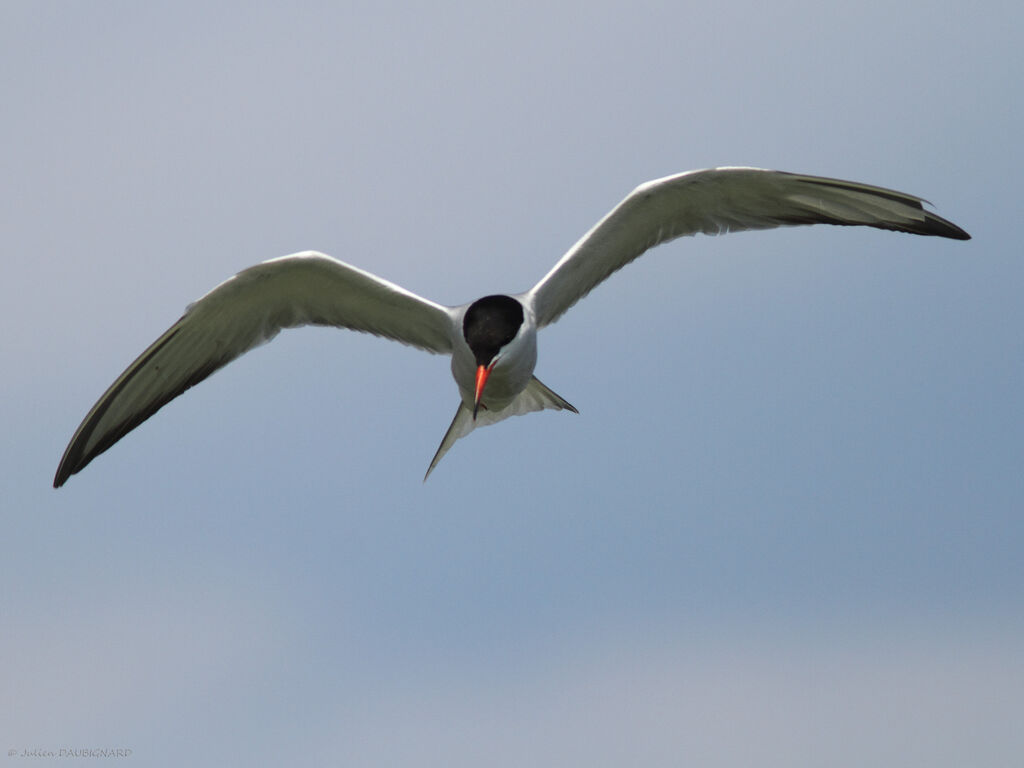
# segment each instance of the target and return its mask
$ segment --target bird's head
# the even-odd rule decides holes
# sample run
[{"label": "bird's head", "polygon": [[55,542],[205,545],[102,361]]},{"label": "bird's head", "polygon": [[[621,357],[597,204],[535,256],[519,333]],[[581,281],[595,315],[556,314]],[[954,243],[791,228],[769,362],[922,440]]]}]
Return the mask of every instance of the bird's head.
[{"label": "bird's head", "polygon": [[485,387],[492,371],[507,356],[512,358],[514,343],[524,325],[524,306],[517,300],[507,295],[493,295],[479,299],[470,305],[463,318],[463,335],[477,363],[474,402],[474,420],[481,403]]}]

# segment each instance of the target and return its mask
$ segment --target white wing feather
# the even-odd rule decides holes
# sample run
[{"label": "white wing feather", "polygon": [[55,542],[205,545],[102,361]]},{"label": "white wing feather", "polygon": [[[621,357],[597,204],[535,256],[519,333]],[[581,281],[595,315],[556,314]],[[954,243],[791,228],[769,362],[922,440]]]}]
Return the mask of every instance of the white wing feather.
[{"label": "white wing feather", "polygon": [[720,168],[682,173],[642,184],[590,230],[562,258],[526,296],[532,302],[538,328],[550,324],[607,277],[656,245],[683,236],[701,233],[712,235],[737,231],[819,223],[866,226],[925,235],[970,239],[962,229],[923,208],[923,200],[908,194],[848,181],[752,168]]}]

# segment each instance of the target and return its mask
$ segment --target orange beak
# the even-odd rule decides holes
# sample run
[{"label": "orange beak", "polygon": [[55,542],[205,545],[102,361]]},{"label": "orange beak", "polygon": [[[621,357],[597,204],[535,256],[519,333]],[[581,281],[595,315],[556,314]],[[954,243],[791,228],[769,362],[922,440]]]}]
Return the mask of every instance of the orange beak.
[{"label": "orange beak", "polygon": [[473,417],[475,421],[478,409],[481,407],[481,399],[488,378],[495,361],[492,361],[489,366],[479,365],[477,368]]}]

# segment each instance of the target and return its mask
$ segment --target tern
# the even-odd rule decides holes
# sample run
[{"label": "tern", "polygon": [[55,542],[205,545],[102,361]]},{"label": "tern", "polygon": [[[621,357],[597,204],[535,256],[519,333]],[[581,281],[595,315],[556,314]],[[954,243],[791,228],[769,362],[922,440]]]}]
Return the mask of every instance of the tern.
[{"label": "tern", "polygon": [[963,240],[971,239],[963,229],[925,209],[922,198],[880,187],[836,179],[754,168],[725,167],[681,173],[641,184],[582,237],[533,288],[523,293],[487,296],[459,306],[446,306],[420,297],[388,281],[319,252],[308,251],[264,261],[233,276],[187,307],[182,317],[135,360],[102,395],[78,427],[64,453],[54,479],[55,489],[170,401],[255,346],[270,340],[283,329],[309,325],[332,326],[370,333],[430,352],[451,355],[451,370],[461,396],[456,413],[427,470],[424,481],[455,442],[479,426],[491,425],[511,416],[547,409],[578,411],[533,375],[537,359],[537,331],[551,324],[601,282],[652,247],[683,236],[813,224],[854,225]]}]

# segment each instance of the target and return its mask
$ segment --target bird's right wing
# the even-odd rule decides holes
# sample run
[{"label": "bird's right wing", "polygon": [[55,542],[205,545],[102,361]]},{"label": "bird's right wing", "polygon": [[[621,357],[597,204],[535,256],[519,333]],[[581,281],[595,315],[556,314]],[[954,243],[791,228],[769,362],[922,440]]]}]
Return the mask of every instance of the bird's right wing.
[{"label": "bird's right wing", "polygon": [[753,168],[717,168],[683,173],[642,184],[583,236],[529,293],[538,327],[550,324],[607,277],[654,246],[682,236],[700,233],[712,235],[730,232],[817,223],[870,226],[875,228],[967,240],[969,235],[954,224],[924,209],[920,198],[904,193],[849,181]]},{"label": "bird's right wing", "polygon": [[424,299],[378,277],[320,253],[306,252],[267,261],[238,273],[186,308],[185,314],[130,365],[94,405],[70,441],[55,475],[54,488],[60,485],[172,399],[250,349],[273,338],[282,329],[308,325],[333,326],[375,334],[435,353],[451,353],[453,318],[450,309]]}]

